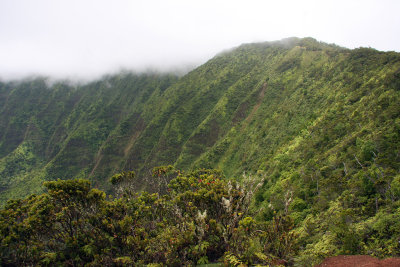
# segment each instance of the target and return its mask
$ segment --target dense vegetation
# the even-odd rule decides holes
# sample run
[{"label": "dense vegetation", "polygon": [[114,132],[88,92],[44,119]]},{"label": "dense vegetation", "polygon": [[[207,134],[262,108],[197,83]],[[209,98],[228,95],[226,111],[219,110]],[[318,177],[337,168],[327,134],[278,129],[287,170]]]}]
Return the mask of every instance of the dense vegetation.
[{"label": "dense vegetation", "polygon": [[[291,258],[301,265],[311,265],[330,255],[343,254],[368,254],[381,257],[400,255],[400,54],[393,52],[380,52],[366,47],[352,50],[317,42],[310,38],[301,39],[293,38],[279,42],[242,45],[234,50],[222,53],[203,65],[182,77],[164,74],[119,74],[82,86],[61,82],[47,86],[45,79],[0,84],[0,199],[3,203],[8,199],[43,192],[42,182],[59,178],[87,178],[97,187],[115,195],[119,194],[106,181],[116,172],[135,170],[137,174],[130,183],[135,190],[143,189],[168,195],[166,181],[156,184],[148,170],[156,166],[169,164],[186,171],[201,168],[218,168],[232,181],[246,173],[264,180],[263,184],[254,196],[253,209],[260,211],[252,217],[258,223],[272,222],[278,213],[293,220],[294,228],[291,234],[296,235],[300,252]],[[257,261],[232,252],[238,260]],[[17,202],[28,207],[29,198]],[[266,257],[277,254],[259,250]],[[187,261],[196,262],[201,258],[191,258]],[[107,204],[120,200],[106,199]],[[203,253],[212,261],[217,258]],[[123,254],[110,254],[112,259]]]},{"label": "dense vegetation", "polygon": [[[222,260],[231,265],[254,263],[270,264],[290,260],[290,256],[296,251],[295,234],[289,232],[293,225],[290,217],[279,215],[270,223],[256,222],[249,214],[249,204],[258,182],[253,178],[246,179],[245,186],[223,179],[221,172],[213,170],[202,170],[186,173],[174,170],[172,166],[166,166],[153,169],[153,178],[158,185],[159,192],[151,194],[146,192],[135,194],[133,188],[134,172],[125,172],[112,176],[111,181],[115,186],[117,198],[107,199],[105,193],[97,189],[91,189],[88,180],[58,180],[44,183],[49,192],[22,200],[10,201],[0,213],[0,264],[10,266],[42,265],[47,266],[61,265],[68,266],[128,266],[154,263],[175,266],[204,264],[210,261]],[[164,181],[171,181],[165,188]]]},{"label": "dense vegetation", "polygon": [[[43,181],[59,178],[67,178],[80,177],[90,178],[99,173],[93,182],[97,185],[104,185],[107,177],[124,169],[126,159],[137,135],[136,131],[141,131],[144,126],[144,118],[150,121],[155,114],[140,115],[146,110],[153,110],[164,90],[177,80],[175,75],[143,74],[139,75],[127,73],[116,76],[106,77],[99,81],[82,86],[70,84],[66,82],[59,82],[49,86],[43,78],[33,80],[0,84],[0,198],[1,202],[13,197],[25,196],[29,193],[38,193],[43,191],[42,185]],[[109,155],[104,158],[103,153]]]}]

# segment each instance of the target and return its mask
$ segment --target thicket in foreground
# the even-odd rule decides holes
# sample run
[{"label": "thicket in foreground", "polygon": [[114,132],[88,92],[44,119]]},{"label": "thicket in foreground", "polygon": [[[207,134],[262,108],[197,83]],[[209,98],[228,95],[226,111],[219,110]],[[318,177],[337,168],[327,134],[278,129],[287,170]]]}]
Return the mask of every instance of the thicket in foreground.
[{"label": "thicket in foreground", "polygon": [[153,172],[153,178],[159,192],[155,193],[134,193],[130,185],[135,176],[134,172],[126,172],[112,176],[111,181],[115,187],[117,198],[107,198],[104,192],[91,187],[88,180],[62,180],[46,182],[47,193],[18,200],[9,201],[5,208],[0,211],[0,265],[5,266],[40,265],[103,266],[128,266],[155,263],[164,264],[169,266],[202,264],[210,262],[223,261],[228,265],[235,266],[241,264],[272,264],[292,259],[296,251],[295,236],[292,231],[293,223],[289,217],[277,214],[271,222],[260,222],[254,219],[249,210],[249,206],[255,192],[262,182],[252,178],[245,179],[244,185],[223,179],[221,172],[214,170],[198,170],[193,172],[181,173],[168,166],[155,168]]}]

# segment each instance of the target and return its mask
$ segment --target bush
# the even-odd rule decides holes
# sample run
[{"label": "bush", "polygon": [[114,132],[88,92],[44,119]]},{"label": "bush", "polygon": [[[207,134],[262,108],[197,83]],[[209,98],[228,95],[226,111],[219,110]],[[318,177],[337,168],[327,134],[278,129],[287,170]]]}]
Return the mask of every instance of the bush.
[{"label": "bush", "polygon": [[23,200],[11,201],[0,213],[1,265],[53,265],[124,266],[158,263],[169,266],[203,264],[223,259],[231,264],[241,263],[252,264],[258,263],[267,264],[278,258],[287,260],[294,251],[294,235],[290,233],[292,225],[289,217],[277,216],[270,224],[260,223],[251,216],[249,209],[254,194],[263,182],[248,176],[243,185],[233,181],[224,180],[221,171],[203,169],[186,173],[174,170],[168,166],[153,169],[155,176],[166,176],[162,179],[171,179],[167,189],[163,194],[143,192],[135,193],[131,183],[135,176],[133,172],[125,172],[112,176],[111,181],[118,189],[118,198],[106,199],[103,191],[91,188],[88,180],[61,180],[44,183],[49,192]]}]

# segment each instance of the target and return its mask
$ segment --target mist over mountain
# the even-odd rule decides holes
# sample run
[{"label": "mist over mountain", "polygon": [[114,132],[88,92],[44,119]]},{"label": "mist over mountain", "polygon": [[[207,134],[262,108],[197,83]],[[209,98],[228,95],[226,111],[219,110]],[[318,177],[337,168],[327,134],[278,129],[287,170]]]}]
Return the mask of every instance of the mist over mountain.
[{"label": "mist over mountain", "polygon": [[[136,190],[153,190],[151,171],[155,166],[170,165],[184,171],[206,168],[220,169],[229,180],[240,180],[244,173],[263,177],[264,182],[254,198],[254,205],[263,211],[258,216],[263,220],[271,220],[276,212],[287,212],[292,217],[301,240],[302,252],[298,260],[304,264],[317,262],[326,256],[342,253],[372,253],[380,257],[400,254],[397,229],[386,236],[379,226],[397,220],[400,194],[400,53],[384,52],[369,48],[349,49],[308,38],[292,37],[281,41],[245,44],[218,54],[202,65],[183,75],[172,72],[126,72],[110,74],[99,79],[81,84],[40,78],[0,83],[0,201],[4,204],[7,200],[44,192],[43,182],[58,179],[87,178],[96,187],[111,193],[110,177],[123,171],[136,171],[134,182]],[[379,251],[383,241],[390,245],[391,250]],[[363,241],[359,243],[352,239],[352,233]]]},{"label": "mist over mountain", "polygon": [[400,51],[400,38],[398,32],[400,18],[397,14],[400,4],[397,0],[369,0],[362,3],[342,0],[328,1],[305,0],[299,1],[287,0],[275,1],[253,0],[249,3],[223,0],[218,1],[204,0],[200,2],[150,0],[146,1],[116,0],[112,2],[105,0],[92,1],[66,0],[57,1],[39,0],[33,2],[29,0],[2,0],[0,6],[0,78],[6,80],[23,78],[31,76],[48,76],[59,79],[89,80],[100,79],[103,74],[117,73],[120,68],[142,72],[149,68],[166,71],[185,65],[199,66],[222,50],[245,43],[277,40],[292,36],[305,37],[311,36],[319,40],[350,48],[371,47],[383,51]]}]

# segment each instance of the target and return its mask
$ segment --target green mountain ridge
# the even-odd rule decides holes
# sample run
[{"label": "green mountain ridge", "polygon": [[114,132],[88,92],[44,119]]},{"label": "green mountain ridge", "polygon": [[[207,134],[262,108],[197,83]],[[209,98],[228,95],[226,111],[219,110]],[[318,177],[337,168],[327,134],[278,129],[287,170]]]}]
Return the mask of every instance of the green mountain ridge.
[{"label": "green mountain ridge", "polygon": [[[231,51],[222,53],[203,65],[180,78],[171,74],[125,74],[110,76],[83,86],[73,86],[62,82],[48,87],[45,80],[41,79],[18,83],[1,83],[1,105],[0,160],[2,201],[13,196],[17,197],[37,191],[40,183],[46,179],[84,177],[92,179],[98,187],[106,188],[106,178],[121,170],[137,170],[141,177],[154,166],[172,164],[183,169],[202,167],[220,168],[230,177],[259,170],[272,171],[271,165],[280,157],[289,157],[308,143],[315,130],[326,132],[316,138],[332,138],[338,143],[319,140],[300,153],[309,153],[325,143],[324,151],[314,151],[322,156],[322,152],[333,151],[337,154],[345,140],[373,134],[364,132],[362,127],[385,127],[363,119],[366,111],[369,119],[371,111],[363,109],[362,105],[371,104],[382,98],[373,114],[383,116],[384,111],[391,109],[391,118],[384,118],[386,123],[399,117],[395,99],[398,95],[398,81],[399,55],[393,52],[385,53],[365,48],[350,50],[318,42],[310,38],[290,38],[282,41],[243,45]],[[354,115],[356,119],[346,120],[346,116]],[[335,125],[331,124],[330,116],[336,120]],[[387,106],[381,107],[382,100]]]},{"label": "green mountain ridge", "polygon": [[242,45],[234,49],[219,54],[201,66],[181,77],[173,74],[154,73],[140,74],[130,73],[108,76],[84,85],[77,85],[61,82],[48,86],[44,77],[26,81],[0,83],[0,202],[30,194],[43,192],[42,182],[56,179],[89,178],[94,186],[110,192],[109,178],[116,173],[126,170],[134,170],[137,174],[135,182],[137,188],[150,190],[151,168],[162,165],[174,165],[177,169],[190,170],[201,168],[221,169],[228,179],[241,179],[243,173],[264,178],[264,184],[255,196],[253,206],[260,210],[258,219],[270,221],[277,212],[289,214],[294,220],[302,252],[297,261],[309,266],[329,255],[363,253],[381,257],[400,255],[399,243],[400,197],[400,54],[395,52],[382,52],[369,48],[348,49],[319,42],[311,38],[290,38],[281,41]]}]

